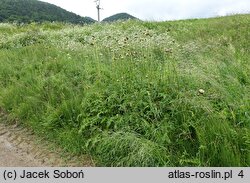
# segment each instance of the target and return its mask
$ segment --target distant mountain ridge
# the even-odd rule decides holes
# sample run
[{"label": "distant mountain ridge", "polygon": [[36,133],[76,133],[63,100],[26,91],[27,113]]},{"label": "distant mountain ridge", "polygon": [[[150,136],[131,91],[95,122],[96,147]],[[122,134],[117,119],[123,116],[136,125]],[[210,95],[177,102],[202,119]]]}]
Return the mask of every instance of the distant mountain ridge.
[{"label": "distant mountain ridge", "polygon": [[127,13],[119,13],[114,15],[113,15],[104,19],[103,18],[103,22],[112,22],[119,21],[123,21],[131,19],[136,19],[140,20],[139,19]]},{"label": "distant mountain ridge", "polygon": [[17,22],[21,23],[40,22],[48,21],[51,22],[55,21],[58,22],[64,22],[76,24],[80,24],[93,23],[95,22],[95,20],[89,17],[82,17],[74,13],[70,12],[55,5],[49,3],[43,2],[36,0],[0,0],[0,22]]}]

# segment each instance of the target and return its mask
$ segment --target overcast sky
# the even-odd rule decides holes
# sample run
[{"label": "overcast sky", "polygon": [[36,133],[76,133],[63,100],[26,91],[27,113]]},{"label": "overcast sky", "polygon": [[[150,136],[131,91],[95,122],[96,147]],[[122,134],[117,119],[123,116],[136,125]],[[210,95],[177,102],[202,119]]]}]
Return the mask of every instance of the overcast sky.
[{"label": "overcast sky", "polygon": [[[126,12],[135,16],[143,20],[158,20],[156,21],[165,20],[185,19],[190,18],[203,18],[217,16],[223,16],[228,14],[237,13],[250,13],[250,0],[101,0],[101,6],[103,9],[101,12],[101,19],[112,15],[118,13],[122,12]],[[41,0],[43,1],[51,3],[61,7],[69,11],[73,12],[82,16],[88,16],[97,19],[97,14],[94,0]]]}]

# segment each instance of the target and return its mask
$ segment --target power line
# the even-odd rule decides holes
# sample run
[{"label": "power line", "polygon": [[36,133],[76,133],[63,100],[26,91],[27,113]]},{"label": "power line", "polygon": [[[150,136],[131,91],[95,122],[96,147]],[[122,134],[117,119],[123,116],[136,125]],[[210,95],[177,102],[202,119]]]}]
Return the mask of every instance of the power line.
[{"label": "power line", "polygon": [[98,17],[98,22],[100,22],[100,11],[102,8],[100,6],[100,0],[96,0],[94,1],[96,4],[97,11]]}]

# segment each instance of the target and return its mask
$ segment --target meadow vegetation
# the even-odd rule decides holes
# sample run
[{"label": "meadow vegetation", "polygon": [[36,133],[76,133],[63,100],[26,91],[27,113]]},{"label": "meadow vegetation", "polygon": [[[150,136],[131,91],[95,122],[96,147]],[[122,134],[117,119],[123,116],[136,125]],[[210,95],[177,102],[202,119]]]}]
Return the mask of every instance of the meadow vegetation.
[{"label": "meadow vegetation", "polygon": [[0,107],[6,111],[12,119],[17,118],[21,124],[33,130],[36,134],[54,142],[65,151],[75,154],[90,154],[98,166],[250,166],[250,34],[250,15],[237,15],[219,18],[166,22],[143,22],[134,20],[123,22],[96,24],[83,26],[55,23],[32,24],[26,25],[0,24]]}]

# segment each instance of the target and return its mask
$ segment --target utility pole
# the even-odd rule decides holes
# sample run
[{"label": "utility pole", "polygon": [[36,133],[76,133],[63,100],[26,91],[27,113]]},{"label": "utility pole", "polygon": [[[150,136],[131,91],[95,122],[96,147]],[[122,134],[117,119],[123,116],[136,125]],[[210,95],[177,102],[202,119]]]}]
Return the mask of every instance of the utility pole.
[{"label": "utility pole", "polygon": [[98,15],[98,22],[100,22],[100,11],[102,8],[100,6],[100,0],[95,0],[96,4],[97,11]]}]

